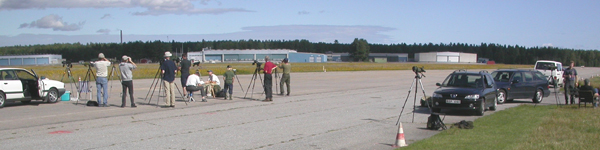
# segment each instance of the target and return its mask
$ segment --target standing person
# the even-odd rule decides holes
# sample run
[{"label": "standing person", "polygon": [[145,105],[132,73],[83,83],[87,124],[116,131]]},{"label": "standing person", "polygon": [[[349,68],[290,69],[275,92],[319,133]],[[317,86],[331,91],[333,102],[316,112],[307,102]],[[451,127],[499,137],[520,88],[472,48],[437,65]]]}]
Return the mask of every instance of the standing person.
[{"label": "standing person", "polygon": [[200,75],[200,71],[198,70],[196,70],[195,74],[190,75],[188,78],[186,85],[186,89],[190,92],[188,96],[189,96],[191,101],[195,101],[193,98],[193,94],[192,92],[197,91],[201,91],[202,101],[203,102],[207,102],[205,96],[206,98],[206,92],[203,87],[204,81],[201,80]]},{"label": "standing person", "polygon": [[[108,78],[107,80],[108,72],[108,68],[111,64],[111,62],[107,59],[106,59],[104,54],[103,53],[99,53],[97,61],[93,62],[92,63],[96,69],[97,73],[96,72],[97,79],[96,77],[97,97],[97,101],[99,105],[97,106],[102,107],[109,107],[107,103],[108,95]],[[100,100],[103,98],[103,101]]]},{"label": "standing person", "polygon": [[[232,100],[233,86],[234,79],[234,75],[235,75],[230,65],[227,65],[227,70],[224,74],[223,77],[225,82],[224,85],[224,90],[225,98],[223,99],[227,99],[229,95],[229,100]],[[227,91],[230,94],[228,95],[227,96]]]},{"label": "standing person", "polygon": [[132,70],[137,68],[136,64],[132,61],[130,57],[129,57],[125,55],[123,56],[122,57],[122,62],[119,64],[119,68],[121,72],[122,86],[122,103],[121,107],[124,108],[126,105],[127,90],[129,92],[131,103],[131,107],[133,108],[138,107],[135,105],[133,93]]},{"label": "standing person", "polygon": [[289,62],[288,58],[285,58],[282,62],[279,67],[283,69],[283,74],[280,83],[280,91],[281,91],[280,95],[284,95],[284,83],[286,84],[287,90],[287,96],[291,95],[290,94],[290,80],[291,64],[289,64]]},{"label": "standing person", "polygon": [[564,80],[564,84],[565,100],[565,104],[568,104],[570,98],[571,105],[575,103],[574,96],[572,93],[571,93],[577,85],[577,72],[574,67],[574,62],[572,61],[571,60],[569,68],[565,69],[563,74]]},{"label": "standing person", "polygon": [[266,100],[265,98],[264,102],[268,102],[272,101],[272,71],[278,67],[270,61],[268,56],[265,56],[265,64],[263,69],[264,75],[264,89],[266,96]]},{"label": "standing person", "polygon": [[175,64],[170,58],[173,55],[168,51],[164,54],[165,59],[160,68],[161,68],[162,72],[162,78],[166,94],[166,100],[165,98],[166,103],[166,107],[175,107],[175,102],[174,83],[175,75],[177,71],[177,68]]},{"label": "standing person", "polygon": [[182,94],[186,95],[186,85],[188,77],[189,75],[190,77],[190,72],[189,70],[191,66],[191,64],[190,60],[187,59],[187,53],[185,53],[182,55],[182,59],[181,61],[178,69],[180,70],[181,74],[181,83],[184,93]]}]

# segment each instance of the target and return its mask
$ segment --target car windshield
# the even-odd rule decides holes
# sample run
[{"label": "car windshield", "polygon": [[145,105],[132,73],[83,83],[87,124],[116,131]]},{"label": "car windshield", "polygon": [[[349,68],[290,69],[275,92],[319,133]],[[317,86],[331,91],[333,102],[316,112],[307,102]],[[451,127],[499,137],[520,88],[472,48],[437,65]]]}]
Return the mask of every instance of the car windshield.
[{"label": "car windshield", "polygon": [[535,69],[544,70],[548,70],[549,67],[558,67],[554,64],[556,63],[546,62],[537,62],[536,67],[535,65]]},{"label": "car windshield", "polygon": [[496,71],[491,73],[492,76],[496,82],[509,82],[510,78],[514,73],[515,72],[501,71]]},{"label": "car windshield", "polygon": [[475,74],[452,74],[448,76],[442,84],[443,87],[461,87],[474,88],[478,88],[483,87],[483,81],[481,75]]}]

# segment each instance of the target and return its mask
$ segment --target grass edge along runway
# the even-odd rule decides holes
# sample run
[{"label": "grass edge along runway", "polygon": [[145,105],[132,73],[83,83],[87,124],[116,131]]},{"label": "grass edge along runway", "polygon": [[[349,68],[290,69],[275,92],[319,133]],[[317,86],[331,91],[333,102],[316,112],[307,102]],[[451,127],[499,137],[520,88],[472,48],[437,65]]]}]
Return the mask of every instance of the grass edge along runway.
[{"label": "grass edge along runway", "polygon": [[[433,137],[413,143],[407,147],[401,148],[400,149],[477,149],[509,149],[536,150],[557,149],[588,150],[597,149],[600,145],[600,109],[592,109],[588,103],[586,108],[580,108],[576,105],[570,105],[559,107],[556,105],[540,105],[536,106],[529,104],[522,104],[522,105],[504,110],[475,120],[473,129],[463,129],[453,128],[441,132]],[[454,123],[446,122],[446,126]]]},{"label": "grass edge along runway", "polygon": [[[349,63],[343,62],[345,63],[292,63],[292,73],[301,72],[313,72],[336,71],[359,71],[382,70],[411,70],[413,66],[423,67],[427,70],[449,70],[464,69],[478,71],[478,69],[493,69],[516,68],[532,68],[534,65],[510,65],[498,64],[494,65],[476,64],[453,64],[423,63],[367,63],[361,62]],[[227,65],[232,65],[233,68],[237,70],[237,75],[248,74],[253,74],[256,68],[256,66],[249,63],[220,63],[216,64],[202,64],[199,66],[192,67],[190,73],[200,68],[202,76],[207,76],[207,70],[212,70],[216,75],[221,76],[225,71]],[[12,68],[24,68],[28,70],[32,69],[40,76],[55,80],[61,80],[66,71],[62,65],[47,65],[45,66],[8,66]],[[137,64],[138,68],[132,72],[134,79],[150,79],[155,77],[159,68],[159,64],[156,63],[152,64]],[[89,68],[83,65],[75,64],[71,69],[71,73],[75,81],[77,81],[79,77],[84,78]],[[118,72],[117,70],[112,79],[118,80]],[[65,75],[63,82],[70,82]],[[92,67],[92,72],[95,73],[95,68]],[[118,69],[118,64],[116,64],[114,68]],[[109,74],[112,69],[109,66]]]}]

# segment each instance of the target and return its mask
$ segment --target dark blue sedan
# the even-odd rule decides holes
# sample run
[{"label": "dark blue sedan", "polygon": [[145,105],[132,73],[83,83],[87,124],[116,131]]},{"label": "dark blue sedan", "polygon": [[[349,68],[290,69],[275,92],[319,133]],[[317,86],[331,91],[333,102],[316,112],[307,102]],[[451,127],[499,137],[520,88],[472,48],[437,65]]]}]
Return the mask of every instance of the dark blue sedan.
[{"label": "dark blue sedan", "polygon": [[500,69],[491,73],[492,76],[498,87],[498,102],[499,104],[516,99],[532,99],[533,103],[538,103],[542,102],[543,98],[550,95],[549,87],[549,83],[544,75],[540,72],[536,70],[516,69]]}]

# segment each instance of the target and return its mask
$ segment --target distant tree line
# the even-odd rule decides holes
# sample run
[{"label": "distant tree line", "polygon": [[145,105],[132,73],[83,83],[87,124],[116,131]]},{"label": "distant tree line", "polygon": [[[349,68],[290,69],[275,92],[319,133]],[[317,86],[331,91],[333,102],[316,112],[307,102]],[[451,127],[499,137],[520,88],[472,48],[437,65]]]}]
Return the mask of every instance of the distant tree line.
[{"label": "distant tree line", "polygon": [[86,44],[76,43],[61,43],[45,45],[12,46],[4,47],[0,47],[0,55],[50,54],[61,54],[64,59],[75,61],[83,60],[88,61],[96,58],[98,53],[103,53],[110,58],[119,58],[123,55],[128,55],[135,59],[147,58],[155,61],[160,60],[165,51],[200,51],[204,48],[219,49],[291,49],[300,52],[325,53],[350,53],[354,61],[366,61],[365,55],[372,53],[408,53],[410,58],[414,58],[414,53],[429,52],[438,52],[449,51],[454,52],[477,53],[479,58],[489,58],[497,63],[514,64],[533,64],[538,60],[553,60],[565,63],[575,61],[576,65],[595,66],[600,66],[600,52],[597,50],[580,50],[550,47],[525,47],[517,45],[505,45],[489,43],[474,44],[456,43],[441,43],[437,44],[431,43],[418,43],[409,44],[405,43],[391,44],[369,44],[365,39],[356,39],[351,43],[340,43],[336,40],[332,43],[319,42],[313,43],[307,40],[251,40],[231,40],[184,42],[180,42],[172,41],[168,42],[160,41],[134,41],[121,44],[117,43],[90,43]]}]

